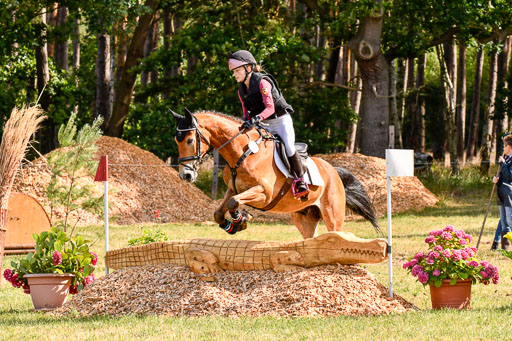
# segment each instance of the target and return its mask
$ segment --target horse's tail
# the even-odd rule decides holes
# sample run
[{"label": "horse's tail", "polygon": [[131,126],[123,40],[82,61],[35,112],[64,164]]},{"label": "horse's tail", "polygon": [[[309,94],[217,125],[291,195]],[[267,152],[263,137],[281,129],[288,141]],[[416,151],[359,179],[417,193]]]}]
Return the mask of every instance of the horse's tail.
[{"label": "horse's tail", "polygon": [[347,207],[371,222],[378,234],[382,237],[384,236],[379,226],[375,208],[371,200],[368,196],[364,188],[358,179],[346,169],[339,167],[334,167],[336,170],[345,188],[346,200]]}]

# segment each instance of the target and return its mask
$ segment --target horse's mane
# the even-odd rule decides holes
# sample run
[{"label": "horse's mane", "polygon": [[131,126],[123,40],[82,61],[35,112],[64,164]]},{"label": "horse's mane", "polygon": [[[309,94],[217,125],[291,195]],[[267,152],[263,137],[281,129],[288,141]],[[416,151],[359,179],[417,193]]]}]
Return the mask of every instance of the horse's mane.
[{"label": "horse's mane", "polygon": [[197,111],[193,113],[194,115],[197,114],[212,114],[230,119],[234,121],[240,123],[244,121],[241,118],[233,116],[223,113],[211,110],[200,110],[202,111]]}]

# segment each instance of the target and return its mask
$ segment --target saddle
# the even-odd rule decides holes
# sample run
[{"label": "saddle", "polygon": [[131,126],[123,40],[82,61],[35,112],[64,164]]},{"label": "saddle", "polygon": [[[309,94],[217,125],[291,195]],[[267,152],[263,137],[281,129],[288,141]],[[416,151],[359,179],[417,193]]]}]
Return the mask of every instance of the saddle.
[{"label": "saddle", "polygon": [[[285,145],[282,141],[278,135],[275,135],[276,139],[275,141],[276,145],[275,147],[281,160],[286,168],[290,174],[294,173],[287,155]],[[307,150],[308,146],[306,143],[298,142],[294,144],[297,152],[301,158],[300,159],[304,169],[307,169],[307,164],[308,154]]]}]

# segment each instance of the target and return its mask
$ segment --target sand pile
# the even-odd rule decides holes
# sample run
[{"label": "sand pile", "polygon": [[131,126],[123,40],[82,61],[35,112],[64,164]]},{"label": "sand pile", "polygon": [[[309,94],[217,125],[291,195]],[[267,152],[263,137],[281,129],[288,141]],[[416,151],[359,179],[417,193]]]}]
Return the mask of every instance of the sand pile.
[{"label": "sand pile", "polygon": [[376,281],[373,275],[358,266],[334,265],[321,266],[292,272],[278,273],[271,271],[243,271],[223,272],[212,275],[196,275],[185,267],[162,264],[121,269],[98,279],[70,300],[55,314],[60,315],[75,311],[79,316],[140,314],[178,316],[196,316],[211,315],[237,317],[246,316],[326,316],[349,315],[375,315],[406,312],[415,308],[412,304],[395,295],[394,299],[389,299],[387,289]]}]

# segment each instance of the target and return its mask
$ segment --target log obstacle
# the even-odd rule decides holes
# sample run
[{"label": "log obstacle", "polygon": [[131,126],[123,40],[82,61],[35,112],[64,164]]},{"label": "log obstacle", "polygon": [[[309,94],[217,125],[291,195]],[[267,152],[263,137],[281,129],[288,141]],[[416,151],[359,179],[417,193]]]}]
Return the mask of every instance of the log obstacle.
[{"label": "log obstacle", "polygon": [[328,232],[316,237],[294,242],[271,242],[240,240],[227,240],[198,238],[154,243],[108,251],[106,255],[106,267],[113,269],[118,269],[134,266],[142,266],[152,264],[173,264],[190,267],[191,271],[201,274],[208,273],[214,273],[225,270],[232,271],[264,270],[271,269],[277,272],[281,272],[321,265],[332,264],[377,263],[387,260],[387,242],[383,239],[361,239],[351,233],[337,232]]}]

